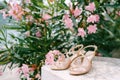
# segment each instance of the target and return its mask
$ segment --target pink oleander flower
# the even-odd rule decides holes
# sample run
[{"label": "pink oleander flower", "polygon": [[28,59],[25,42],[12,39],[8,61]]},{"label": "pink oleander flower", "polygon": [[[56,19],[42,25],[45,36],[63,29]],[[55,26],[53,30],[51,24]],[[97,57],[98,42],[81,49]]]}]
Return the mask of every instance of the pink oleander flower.
[{"label": "pink oleander flower", "polygon": [[[29,69],[28,65],[24,64],[23,64],[21,68],[22,71],[24,75],[27,75],[29,74]],[[27,77],[28,76],[26,76],[26,77]]]},{"label": "pink oleander flower", "polygon": [[86,33],[83,28],[78,28],[78,36],[85,37]]},{"label": "pink oleander flower", "polygon": [[66,14],[63,16],[63,20],[67,20],[65,19],[69,18],[69,16],[70,15]]},{"label": "pink oleander flower", "polygon": [[11,16],[15,19],[17,20],[21,20],[23,15],[24,15],[24,12],[22,7],[16,2],[12,3],[10,3],[11,8],[10,9],[8,12],[9,16]]},{"label": "pink oleander flower", "polygon": [[43,14],[42,18],[45,20],[48,20],[52,18],[49,14]]},{"label": "pink oleander flower", "polygon": [[30,76],[30,72],[33,72],[35,70],[32,66],[32,68],[29,68],[29,66],[25,64],[23,64],[21,68],[19,68],[17,72],[21,73],[25,79],[26,77],[27,80],[31,80]]},{"label": "pink oleander flower", "polygon": [[52,65],[54,62],[54,53],[53,55],[52,51],[49,51],[45,57],[46,57],[45,64],[48,65]]},{"label": "pink oleander flower", "polygon": [[70,29],[74,28],[73,27],[73,23],[71,19],[70,17],[69,19],[69,15],[65,14],[63,17],[63,22],[64,22],[66,27]]},{"label": "pink oleander flower", "polygon": [[31,80],[29,76],[30,68],[27,66],[29,65],[23,64],[21,68],[19,68],[18,72],[21,73],[23,73],[23,75],[27,80]]},{"label": "pink oleander flower", "polygon": [[94,25],[90,25],[87,27],[88,33],[89,34],[96,33],[97,28],[95,23]]},{"label": "pink oleander flower", "polygon": [[82,12],[82,10],[77,7],[76,7],[74,11],[73,10],[73,14],[75,17],[79,16]]},{"label": "pink oleander flower", "polygon": [[45,64],[47,65],[51,65],[54,64],[55,60],[54,62],[55,56],[60,56],[58,55],[62,53],[58,50],[52,50],[54,51],[49,51],[46,56]]},{"label": "pink oleander flower", "polygon": [[53,53],[55,55],[59,55],[60,53],[60,51],[58,50],[53,50],[52,54]]},{"label": "pink oleander flower", "polygon": [[41,35],[40,31],[37,31],[36,33],[36,37],[39,37],[37,38],[41,37]]},{"label": "pink oleander flower", "polygon": [[87,19],[87,20],[88,23],[93,22],[91,23],[99,22],[99,18],[100,20],[99,15],[95,14],[96,15],[90,15]]},{"label": "pink oleander flower", "polygon": [[92,12],[95,11],[96,7],[95,9],[95,5],[93,1],[91,4],[90,2],[88,6],[85,6],[85,9]]}]

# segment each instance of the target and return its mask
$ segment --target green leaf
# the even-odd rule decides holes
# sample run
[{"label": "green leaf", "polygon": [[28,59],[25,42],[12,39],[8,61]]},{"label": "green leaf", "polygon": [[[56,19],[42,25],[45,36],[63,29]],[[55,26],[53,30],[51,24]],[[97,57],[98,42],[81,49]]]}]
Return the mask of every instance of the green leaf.
[{"label": "green leaf", "polygon": [[40,6],[42,8],[49,8],[42,3],[44,2],[38,2],[38,6]]},{"label": "green leaf", "polygon": [[25,60],[21,57],[19,56],[21,55],[15,54],[14,53],[14,57],[20,60]]},{"label": "green leaf", "polygon": [[14,34],[9,34],[11,38],[14,38],[12,39],[16,38]]},{"label": "green leaf", "polygon": [[0,50],[0,54],[1,54],[8,51],[9,50]]},{"label": "green leaf", "polygon": [[4,60],[6,61],[0,61],[0,65],[4,65],[10,63],[12,61],[8,60]]},{"label": "green leaf", "polygon": [[31,0],[32,3],[37,7],[44,8],[48,8],[48,7],[44,5],[42,0],[37,1],[39,0]]},{"label": "green leaf", "polygon": [[61,9],[59,10],[64,9],[69,10],[69,7],[64,3],[58,3],[58,4]]},{"label": "green leaf", "polygon": [[0,56],[0,62],[8,61],[10,58],[10,56],[6,53]]},{"label": "green leaf", "polygon": [[0,40],[3,41],[4,41],[4,39],[0,37]]},{"label": "green leaf", "polygon": [[96,9],[98,9],[100,5],[98,1],[97,0],[93,1],[95,2]]}]

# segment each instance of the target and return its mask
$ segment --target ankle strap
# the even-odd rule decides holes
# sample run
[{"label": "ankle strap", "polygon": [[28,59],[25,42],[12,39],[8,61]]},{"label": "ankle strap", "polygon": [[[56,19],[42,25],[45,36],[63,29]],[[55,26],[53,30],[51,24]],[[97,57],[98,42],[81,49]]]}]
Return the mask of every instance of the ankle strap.
[{"label": "ankle strap", "polygon": [[86,48],[94,48],[94,52],[95,51],[97,50],[97,46],[93,45],[89,45],[83,48],[84,51]]},{"label": "ankle strap", "polygon": [[[83,49],[83,45],[81,43],[80,45],[76,45],[71,48],[70,49],[66,54],[67,57],[69,57],[69,54],[74,54],[72,55],[77,54],[79,55],[79,51]],[[78,50],[76,52],[75,49],[78,48]],[[79,48],[80,48],[80,49],[79,50]]]}]

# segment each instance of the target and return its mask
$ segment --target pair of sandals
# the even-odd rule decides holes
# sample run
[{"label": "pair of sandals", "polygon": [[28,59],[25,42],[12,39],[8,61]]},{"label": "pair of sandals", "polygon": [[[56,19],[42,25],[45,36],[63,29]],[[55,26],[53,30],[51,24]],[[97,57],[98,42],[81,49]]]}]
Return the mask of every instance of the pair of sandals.
[{"label": "pair of sandals", "polygon": [[[66,54],[66,58],[56,61],[52,66],[51,64],[51,69],[54,70],[64,70],[69,68],[70,74],[75,75],[79,75],[84,74],[88,72],[89,72],[92,67],[92,59],[94,58],[97,48],[97,46],[93,45],[89,45],[85,47],[81,44],[80,45],[74,46],[67,52],[64,54]],[[94,50],[91,50],[92,47]],[[90,49],[90,50],[87,49],[91,48]],[[61,54],[62,56],[64,55],[62,54]]]}]

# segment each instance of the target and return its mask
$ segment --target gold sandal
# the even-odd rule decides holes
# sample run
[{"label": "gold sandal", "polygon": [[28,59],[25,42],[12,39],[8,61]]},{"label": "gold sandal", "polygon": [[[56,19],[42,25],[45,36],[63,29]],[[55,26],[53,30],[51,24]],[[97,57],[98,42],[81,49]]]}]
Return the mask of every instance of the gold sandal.
[{"label": "gold sandal", "polygon": [[[75,75],[79,75],[87,73],[91,70],[92,66],[92,59],[94,58],[97,48],[98,47],[94,45],[91,45],[84,47],[83,50],[84,53],[79,53],[83,55],[81,56],[79,56],[75,59],[74,60],[71,64],[70,67],[70,74]],[[89,48],[94,48],[94,49],[92,52],[91,50],[87,51],[85,50]]]}]

